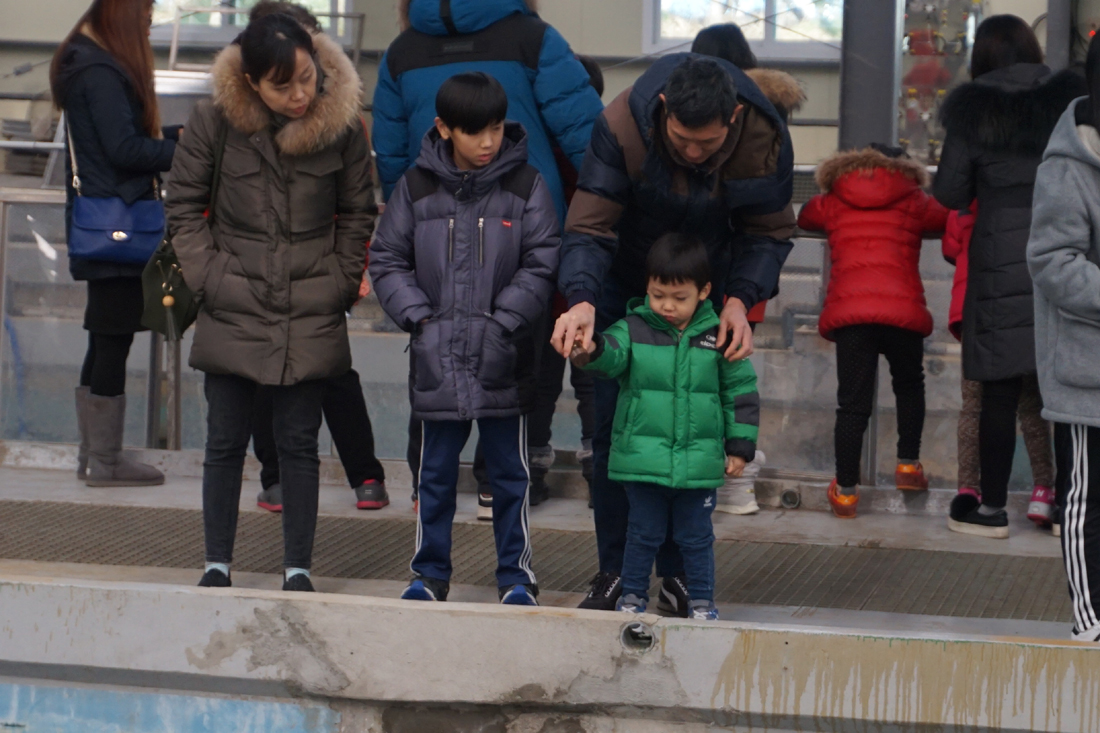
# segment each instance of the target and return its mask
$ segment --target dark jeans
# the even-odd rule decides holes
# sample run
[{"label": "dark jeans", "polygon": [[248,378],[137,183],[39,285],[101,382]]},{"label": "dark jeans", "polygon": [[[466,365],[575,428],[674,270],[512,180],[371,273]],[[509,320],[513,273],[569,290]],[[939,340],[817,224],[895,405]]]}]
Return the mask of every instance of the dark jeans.
[{"label": "dark jeans", "polygon": [[1023,376],[1003,380],[982,382],[981,413],[979,419],[979,447],[982,503],[992,508],[1004,508],[1007,503],[1008,484],[1010,480],[1017,438],[1016,422],[1018,406],[1023,388]]},{"label": "dark jeans", "polygon": [[1062,525],[1062,548],[1077,633],[1100,629],[1100,612],[1091,599],[1100,597],[1100,428],[1060,423],[1054,423],[1054,439],[1059,483],[1064,484],[1065,496]]},{"label": "dark jeans", "polygon": [[879,356],[884,354],[890,367],[896,401],[898,437],[897,456],[899,460],[919,460],[922,433],[925,416],[925,397],[923,363],[923,337],[916,331],[878,324],[863,324],[838,328],[835,333],[838,385],[838,407],[834,434],[837,482],[840,486],[853,487],[859,483],[863,438],[872,412]]},{"label": "dark jeans", "polygon": [[[600,571],[617,575],[622,573],[630,509],[626,492],[622,484],[608,478],[608,468],[613,420],[619,392],[618,380],[595,379],[594,395],[595,429],[592,442],[593,460],[592,501]],[[636,294],[630,294],[612,275],[605,279],[602,294],[596,306],[596,329],[601,332],[625,316],[627,301]],[[666,539],[656,556],[656,566],[658,577],[670,577],[683,573],[683,561],[674,541],[669,526]]]},{"label": "dark jeans", "polygon": [[682,555],[688,590],[692,600],[713,600],[715,567],[713,546],[715,540],[711,518],[716,502],[716,490],[676,489],[652,484],[631,482],[624,485],[630,504],[629,524],[622,571],[622,595],[632,594],[647,600],[651,572],[655,559],[671,528],[672,536]]},{"label": "dark jeans", "polygon": [[133,334],[114,335],[88,332],[89,343],[80,377],[80,386],[89,387],[93,395],[108,397],[115,397],[124,394],[126,378],[126,363],[133,340]]},{"label": "dark jeans", "polygon": [[[207,562],[231,563],[232,559],[242,481],[242,470],[252,428],[252,411],[259,385],[247,379],[233,375],[206,374],[205,393],[208,405],[208,430],[203,477],[203,508]],[[309,569],[317,519],[319,475],[318,440],[325,384],[322,379],[289,386],[270,387],[273,410],[273,431],[279,459],[283,497],[284,566]]]},{"label": "dark jeans", "polygon": [[[526,417],[478,419],[480,442],[486,455],[486,466],[493,499],[493,520],[498,562],[496,576],[499,588],[516,584],[534,585],[536,577],[531,569],[531,548],[527,502],[530,482],[526,454]],[[420,470],[417,544],[411,567],[414,572],[425,577],[449,581],[452,573],[451,552],[452,528],[455,509],[460,454],[469,437],[472,425],[471,421],[424,421],[423,426],[423,449]]]},{"label": "dark jeans", "polygon": [[[385,476],[384,469],[376,456],[373,432],[358,373],[353,369],[341,376],[324,380],[323,412],[351,488],[356,488],[368,481],[384,482]],[[273,387],[260,387],[255,401],[253,428],[253,449],[262,466],[261,483],[265,490],[280,482],[279,464],[273,429]]]}]

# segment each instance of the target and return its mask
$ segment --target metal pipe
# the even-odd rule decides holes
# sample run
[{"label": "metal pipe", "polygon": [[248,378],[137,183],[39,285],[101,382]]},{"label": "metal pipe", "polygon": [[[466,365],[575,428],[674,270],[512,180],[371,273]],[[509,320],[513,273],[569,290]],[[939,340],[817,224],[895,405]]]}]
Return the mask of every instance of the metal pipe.
[{"label": "metal pipe", "polygon": [[1072,26],[1072,0],[1048,0],[1046,18],[1046,63],[1054,72],[1069,67],[1074,30]]},{"label": "metal pipe", "polygon": [[161,375],[162,371],[161,348],[164,339],[157,332],[150,332],[150,338],[147,383],[146,420],[146,448],[153,449],[159,448],[160,436]]},{"label": "metal pipe", "polygon": [[6,149],[20,151],[41,152],[65,151],[65,144],[56,142],[30,141],[0,140],[0,149]]},{"label": "metal pipe", "polygon": [[167,341],[167,367],[166,371],[167,387],[167,434],[166,449],[171,450],[182,450],[182,411],[181,388],[181,341]]},{"label": "metal pipe", "polygon": [[897,140],[897,97],[900,80],[900,59],[899,42],[904,11],[902,0],[845,0],[843,8],[840,107],[840,150],[860,149],[874,142],[895,145]]}]

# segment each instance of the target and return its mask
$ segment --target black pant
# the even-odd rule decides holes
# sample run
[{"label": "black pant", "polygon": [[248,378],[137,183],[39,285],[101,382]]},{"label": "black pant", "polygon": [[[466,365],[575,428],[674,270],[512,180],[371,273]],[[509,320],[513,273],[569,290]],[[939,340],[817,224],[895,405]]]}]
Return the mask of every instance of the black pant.
[{"label": "black pant", "polygon": [[119,335],[88,332],[89,342],[80,377],[80,386],[89,387],[93,395],[108,397],[115,397],[124,394],[126,378],[126,363],[133,340],[133,334],[123,334]]},{"label": "black pant", "polygon": [[[208,431],[203,474],[203,507],[207,562],[231,563],[232,559],[242,481],[242,471],[252,427],[253,407],[259,384],[234,375],[206,374],[205,393],[208,405]],[[279,459],[283,497],[284,566],[309,569],[317,518],[319,477],[318,434],[321,423],[325,381],[315,380],[288,386],[270,387],[273,410],[273,431]]]},{"label": "black pant", "polygon": [[[1066,490],[1062,526],[1062,547],[1075,621],[1075,633],[1100,631],[1100,615],[1092,599],[1100,597],[1100,428],[1060,423],[1054,423],[1055,451],[1059,484],[1064,476]],[[983,475],[983,497],[985,488],[985,480]]]},{"label": "black pant", "polygon": [[[385,480],[384,469],[376,456],[372,428],[358,373],[353,369],[342,375],[324,381],[323,412],[351,488],[356,488],[370,480],[381,482]],[[261,482],[265,490],[280,482],[279,464],[273,429],[272,414],[273,406],[272,387],[262,387],[258,390],[254,408],[253,437],[253,449],[262,465]]]},{"label": "black pant", "polygon": [[923,364],[923,337],[918,332],[879,324],[862,324],[839,328],[835,332],[838,384],[838,405],[835,432],[836,477],[839,486],[852,487],[859,483],[863,438],[872,412],[879,355],[884,355],[889,363],[897,407],[898,437],[897,454],[898,460],[918,460],[925,414],[925,398]]},{"label": "black pant", "polygon": [[[562,392],[566,359],[553,349],[545,348],[540,365],[534,409],[529,418],[528,447],[545,447],[551,445],[552,431],[552,422],[558,400]],[[570,367],[570,380],[578,403],[577,408],[581,423],[581,434],[582,444],[587,446],[593,435],[595,423],[594,392],[594,377],[592,373],[575,367]],[[547,342],[551,334],[547,334]]]},{"label": "black pant", "polygon": [[982,503],[987,506],[1000,509],[1006,506],[1008,488],[1017,440],[1016,422],[1018,405],[1023,388],[1023,376],[1003,380],[982,382],[982,397],[979,421],[979,453]]}]

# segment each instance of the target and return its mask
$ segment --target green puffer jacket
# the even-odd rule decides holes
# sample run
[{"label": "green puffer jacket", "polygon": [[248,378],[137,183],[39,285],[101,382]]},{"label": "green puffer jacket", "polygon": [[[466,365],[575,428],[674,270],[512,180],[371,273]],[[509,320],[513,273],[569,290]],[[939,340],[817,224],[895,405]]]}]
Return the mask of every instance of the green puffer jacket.
[{"label": "green puffer jacket", "polygon": [[753,460],[759,424],[759,404],[755,371],[748,360],[731,363],[724,358],[717,342],[719,320],[710,301],[702,302],[688,327],[681,333],[649,307],[648,300],[638,299],[629,302],[628,315],[597,336],[597,348],[587,368],[606,378],[619,378],[621,386],[613,427],[608,477],[614,480],[651,483],[682,489],[710,489],[723,485],[726,454]]}]

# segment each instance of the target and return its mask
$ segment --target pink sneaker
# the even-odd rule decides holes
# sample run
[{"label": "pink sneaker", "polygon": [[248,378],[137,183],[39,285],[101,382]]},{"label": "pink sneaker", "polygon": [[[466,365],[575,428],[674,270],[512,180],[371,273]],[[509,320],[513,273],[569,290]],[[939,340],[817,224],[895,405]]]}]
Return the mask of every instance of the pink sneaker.
[{"label": "pink sneaker", "polygon": [[971,496],[978,500],[980,503],[981,497],[980,491],[972,487],[965,486],[958,489],[958,494],[963,494]]},{"label": "pink sneaker", "polygon": [[1054,508],[1055,495],[1053,490],[1048,487],[1036,485],[1033,490],[1028,509],[1027,518],[1043,529],[1051,527]]}]

